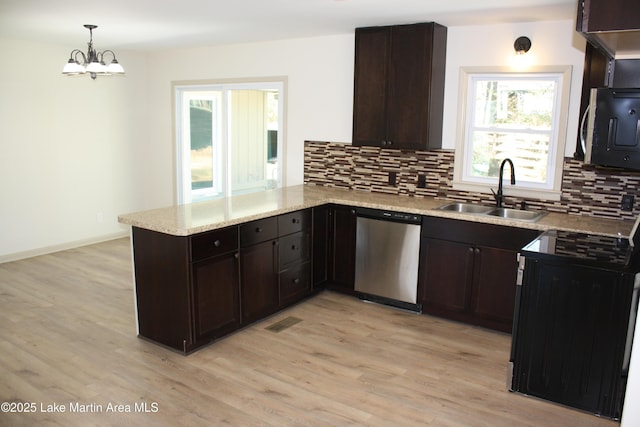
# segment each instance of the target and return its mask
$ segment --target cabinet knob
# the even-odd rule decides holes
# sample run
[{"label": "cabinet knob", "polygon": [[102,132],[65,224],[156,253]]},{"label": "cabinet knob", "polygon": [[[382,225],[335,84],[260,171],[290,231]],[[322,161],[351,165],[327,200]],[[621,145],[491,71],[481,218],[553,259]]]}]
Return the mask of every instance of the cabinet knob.
[{"label": "cabinet knob", "polygon": [[258,233],[262,232],[262,228],[260,227],[256,227],[255,232]]},{"label": "cabinet knob", "polygon": [[479,248],[475,248],[474,252],[476,253],[474,254],[479,254],[480,253],[480,249]]},{"label": "cabinet knob", "polygon": [[216,247],[217,248],[221,246],[221,241],[219,240],[215,240],[213,244],[215,248]]},{"label": "cabinet knob", "polygon": [[468,250],[469,253],[473,253],[474,249],[475,248],[469,247]]},{"label": "cabinet knob", "polygon": [[299,284],[300,283],[300,279],[298,278],[296,278],[291,281],[295,284]]},{"label": "cabinet knob", "polygon": [[297,245],[292,245],[291,248],[292,251],[295,251],[297,249],[296,246]]},{"label": "cabinet knob", "polygon": [[295,224],[299,223],[299,220],[297,218],[293,218],[292,221],[293,224]]},{"label": "cabinet knob", "polygon": [[239,254],[237,251],[234,255],[235,260],[236,259],[239,259]]}]

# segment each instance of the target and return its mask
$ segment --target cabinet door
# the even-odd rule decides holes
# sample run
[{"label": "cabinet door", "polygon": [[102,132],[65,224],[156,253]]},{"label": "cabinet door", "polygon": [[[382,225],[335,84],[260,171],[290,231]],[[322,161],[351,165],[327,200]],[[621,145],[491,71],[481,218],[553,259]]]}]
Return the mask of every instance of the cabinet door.
[{"label": "cabinet door", "polygon": [[356,235],[356,214],[354,208],[343,206],[335,206],[332,211],[332,246],[331,269],[331,280],[332,284],[340,289],[347,291],[354,291],[355,273],[355,253],[356,249],[355,245]]},{"label": "cabinet door", "polygon": [[[444,95],[444,48],[435,45],[434,34],[435,23],[429,24],[407,25],[396,26],[392,28],[388,94],[387,101],[387,140],[391,148],[419,149],[436,148],[441,145],[443,99]],[[440,55],[434,59],[434,49]],[[434,141],[429,140],[432,131]],[[445,27],[437,26],[439,30]]]},{"label": "cabinet door", "polygon": [[324,284],[328,279],[329,247],[330,221],[330,207],[325,205],[313,208],[312,248],[312,256],[313,284],[314,288]]},{"label": "cabinet door", "polygon": [[433,23],[416,24],[384,27],[356,28],[353,133],[353,145],[370,145],[401,149],[432,149],[441,147],[442,123],[446,51],[446,27]]},{"label": "cabinet door", "polygon": [[239,279],[239,266],[237,253],[230,253],[225,255],[219,256],[195,263],[193,267],[193,276],[195,303],[195,327],[197,340],[204,340],[219,337],[238,328],[240,324]]},{"label": "cabinet door", "polygon": [[636,0],[585,0],[578,2],[577,25],[577,30],[583,32],[612,31],[640,29],[640,3]]},{"label": "cabinet door", "polygon": [[428,313],[456,318],[456,313],[462,313],[468,311],[471,295],[471,285],[473,274],[474,248],[466,244],[441,240],[422,238],[421,287],[423,311]]},{"label": "cabinet door", "polygon": [[534,262],[527,259],[525,270],[516,340],[516,353],[514,371],[518,391],[609,417],[620,417],[622,401],[617,387],[622,377],[622,363],[633,282],[619,273],[581,266]]},{"label": "cabinet door", "polygon": [[493,248],[479,247],[475,255],[474,264],[474,280],[472,310],[475,316],[482,318],[491,323],[491,328],[511,332],[512,326],[518,265],[517,260],[517,253],[513,251]]},{"label": "cabinet door", "polygon": [[242,323],[247,324],[270,314],[277,310],[279,301],[278,290],[277,240],[273,240],[250,246],[241,248],[241,275]]},{"label": "cabinet door", "polygon": [[371,28],[357,28],[355,34],[354,102],[353,119],[353,145],[371,145],[380,146],[387,138],[387,108],[386,104],[388,73],[388,62],[391,31],[389,27],[373,27]]}]

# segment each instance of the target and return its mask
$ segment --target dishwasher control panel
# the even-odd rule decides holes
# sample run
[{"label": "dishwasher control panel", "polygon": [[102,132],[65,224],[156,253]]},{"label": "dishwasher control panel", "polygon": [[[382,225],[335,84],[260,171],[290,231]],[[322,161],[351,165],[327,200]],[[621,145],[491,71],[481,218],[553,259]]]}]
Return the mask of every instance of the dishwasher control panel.
[{"label": "dishwasher control panel", "polygon": [[388,220],[398,222],[413,224],[421,224],[421,215],[400,212],[381,210],[365,208],[357,208],[356,210],[357,216],[361,217],[365,217],[373,219],[384,220]]},{"label": "dishwasher control panel", "polygon": [[411,214],[396,212],[381,211],[382,218],[387,218],[397,220],[409,222],[420,222],[421,218],[419,215]]}]

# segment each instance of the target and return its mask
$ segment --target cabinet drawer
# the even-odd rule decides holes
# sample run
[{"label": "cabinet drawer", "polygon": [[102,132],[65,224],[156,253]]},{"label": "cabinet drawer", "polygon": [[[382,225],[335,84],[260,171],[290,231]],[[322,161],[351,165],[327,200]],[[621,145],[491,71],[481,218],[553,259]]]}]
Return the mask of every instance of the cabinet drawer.
[{"label": "cabinet drawer", "polygon": [[240,243],[243,247],[277,238],[278,232],[278,222],[277,217],[270,217],[240,225]]},{"label": "cabinet drawer", "polygon": [[311,223],[311,212],[308,208],[307,210],[302,210],[281,215],[278,218],[279,235],[282,236],[310,229]]},{"label": "cabinet drawer", "polygon": [[296,262],[307,261],[310,257],[310,234],[307,232],[301,232],[285,236],[280,238],[279,245],[279,259],[280,271],[289,264]]},{"label": "cabinet drawer", "polygon": [[291,303],[311,292],[311,262],[306,262],[301,264],[297,264],[288,269],[281,272],[279,276],[280,298],[280,305]]},{"label": "cabinet drawer", "polygon": [[234,226],[219,230],[201,233],[191,236],[192,260],[196,261],[228,252],[233,251],[238,249],[238,228]]}]

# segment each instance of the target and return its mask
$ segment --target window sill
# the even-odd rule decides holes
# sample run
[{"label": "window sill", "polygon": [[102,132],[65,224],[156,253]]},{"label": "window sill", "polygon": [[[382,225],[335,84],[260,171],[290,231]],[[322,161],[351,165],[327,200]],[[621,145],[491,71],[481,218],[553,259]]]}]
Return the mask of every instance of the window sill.
[{"label": "window sill", "polygon": [[[512,187],[506,181],[503,187],[503,192],[506,197],[518,197],[532,199],[555,201],[561,200],[561,191],[552,190],[528,189]],[[454,190],[480,193],[486,193],[491,194],[491,189],[497,191],[498,184],[496,181],[495,185],[488,186],[485,184],[479,184],[457,181],[452,182],[452,187]]]}]

